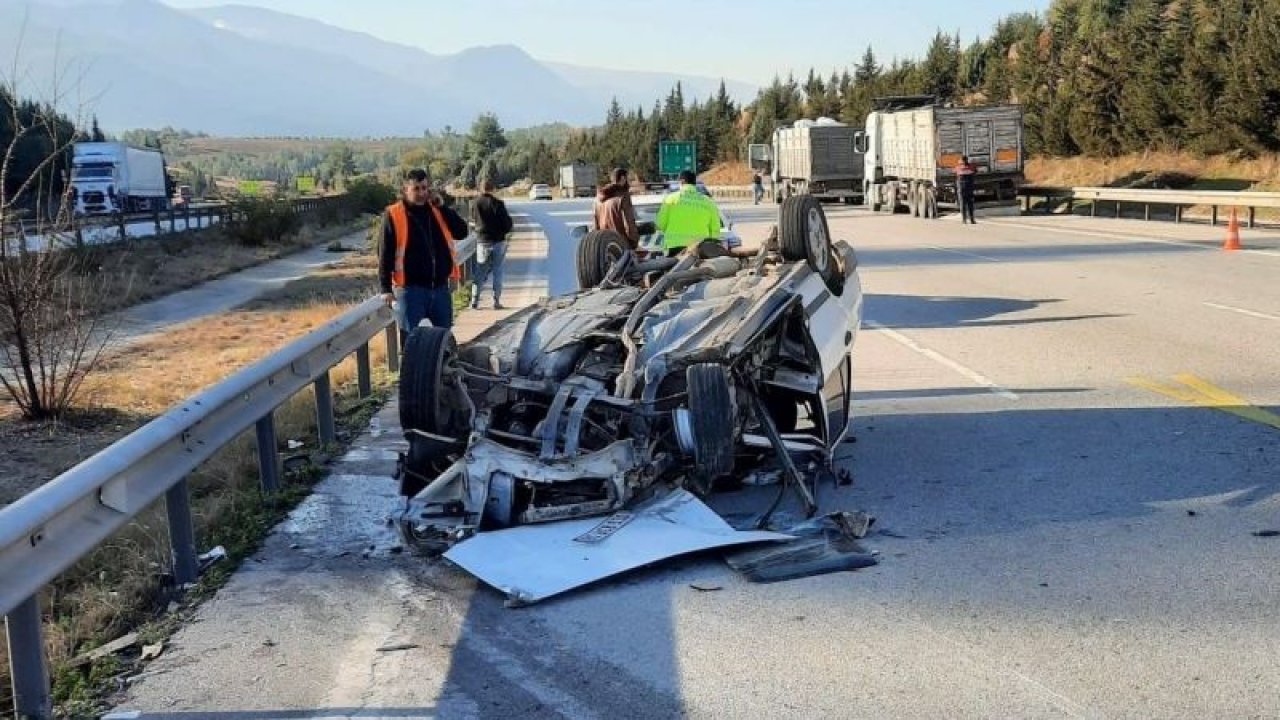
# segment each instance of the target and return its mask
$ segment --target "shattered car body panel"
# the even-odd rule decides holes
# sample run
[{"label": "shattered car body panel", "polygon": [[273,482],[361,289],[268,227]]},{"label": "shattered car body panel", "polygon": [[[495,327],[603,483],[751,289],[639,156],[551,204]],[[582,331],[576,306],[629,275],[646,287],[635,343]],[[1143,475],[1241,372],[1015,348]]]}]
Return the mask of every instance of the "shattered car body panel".
[{"label": "shattered car body panel", "polygon": [[[775,243],[751,254],[693,247],[677,259],[622,257],[601,286],[542,302],[502,321],[453,353],[419,357],[414,348],[442,348],[441,329],[417,328],[407,344],[401,378],[402,422],[411,448],[401,461],[402,493],[409,499],[399,521],[403,536],[414,546],[435,554],[486,531],[607,515],[685,489],[704,495],[718,482],[741,475],[772,453],[812,513],[817,509],[791,456],[808,455],[807,467],[829,467],[834,450],[848,431],[851,385],[850,351],[861,321],[862,294],[852,247],[823,240],[823,263],[807,262]],[[439,426],[404,414],[405,398],[428,397],[453,420]]]}]

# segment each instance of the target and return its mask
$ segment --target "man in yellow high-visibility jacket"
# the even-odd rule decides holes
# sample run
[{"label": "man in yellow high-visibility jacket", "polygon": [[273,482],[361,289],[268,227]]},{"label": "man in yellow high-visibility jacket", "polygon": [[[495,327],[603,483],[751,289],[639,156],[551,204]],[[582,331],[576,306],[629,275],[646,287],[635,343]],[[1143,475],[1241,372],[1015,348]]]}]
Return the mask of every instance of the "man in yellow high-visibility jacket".
[{"label": "man in yellow high-visibility jacket", "polygon": [[720,213],[714,201],[696,188],[696,177],[692,171],[684,171],[680,173],[680,189],[663,200],[656,219],[656,228],[663,233],[663,246],[669,255],[675,255],[690,245],[709,239],[719,241],[721,231]]}]

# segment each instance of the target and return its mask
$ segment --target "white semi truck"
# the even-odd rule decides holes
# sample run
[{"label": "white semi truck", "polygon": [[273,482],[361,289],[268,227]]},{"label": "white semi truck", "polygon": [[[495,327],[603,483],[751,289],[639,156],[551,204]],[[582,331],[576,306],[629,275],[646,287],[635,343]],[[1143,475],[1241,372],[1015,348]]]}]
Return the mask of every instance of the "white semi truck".
[{"label": "white semi truck", "polygon": [[75,195],[75,212],[81,215],[127,213],[166,209],[169,203],[164,155],[161,151],[149,148],[141,148],[117,142],[87,142],[76,144],[73,149],[71,180]]},{"label": "white semi truck", "polygon": [[894,212],[903,207],[916,217],[937,218],[939,206],[958,206],[955,168],[964,156],[976,167],[975,199],[979,207],[1016,206],[1018,188],[1024,181],[1023,112],[1020,106],[944,107],[933,104],[932,98],[881,98],[866,119],[865,134],[860,137],[865,163],[865,204],[874,210]]}]

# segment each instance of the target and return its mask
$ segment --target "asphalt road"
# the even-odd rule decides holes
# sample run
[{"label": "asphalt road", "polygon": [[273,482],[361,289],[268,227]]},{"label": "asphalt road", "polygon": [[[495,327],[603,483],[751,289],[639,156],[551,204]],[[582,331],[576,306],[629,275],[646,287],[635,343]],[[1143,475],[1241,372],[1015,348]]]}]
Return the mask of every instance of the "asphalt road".
[{"label": "asphalt road", "polygon": [[[867,545],[881,554],[876,568],[770,585],[749,585],[714,557],[683,559],[530,608],[505,610],[500,596],[447,565],[399,554],[385,519],[396,507],[390,472],[400,440],[391,406],[331,476],[129,690],[118,706],[148,718],[759,717],[904,718],[973,717],[1275,717],[1280,714],[1279,538],[1256,535],[1280,527],[1280,382],[1280,235],[1245,231],[1246,253],[1222,253],[1220,229],[1087,219],[985,218],[973,227],[832,208],[831,230],[857,247],[867,298],[866,324],[854,350],[858,420],[843,460],[856,476],[852,488],[822,488],[824,509],[867,509],[879,518]],[[512,206],[543,228],[544,261],[526,253],[524,272],[561,281],[572,265],[565,224],[581,202]],[[735,205],[729,213],[748,242],[763,237],[773,208]],[[746,507],[760,498],[726,496],[722,502]]]}]

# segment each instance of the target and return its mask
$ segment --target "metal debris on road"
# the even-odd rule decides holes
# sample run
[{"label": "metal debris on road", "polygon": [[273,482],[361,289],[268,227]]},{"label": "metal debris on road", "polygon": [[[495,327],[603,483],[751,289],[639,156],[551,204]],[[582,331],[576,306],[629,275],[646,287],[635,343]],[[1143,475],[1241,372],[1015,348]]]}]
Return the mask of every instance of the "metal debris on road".
[{"label": "metal debris on road", "polygon": [[388,645],[377,648],[377,652],[396,652],[417,649],[421,646],[411,643],[403,643],[401,644],[396,644]]},{"label": "metal debris on road", "polygon": [[864,568],[879,564],[874,555],[855,541],[864,536],[875,519],[863,512],[852,513],[838,512],[803,522],[785,530],[786,534],[794,538],[789,542],[734,552],[725,556],[728,564],[753,582],[767,583]]}]

